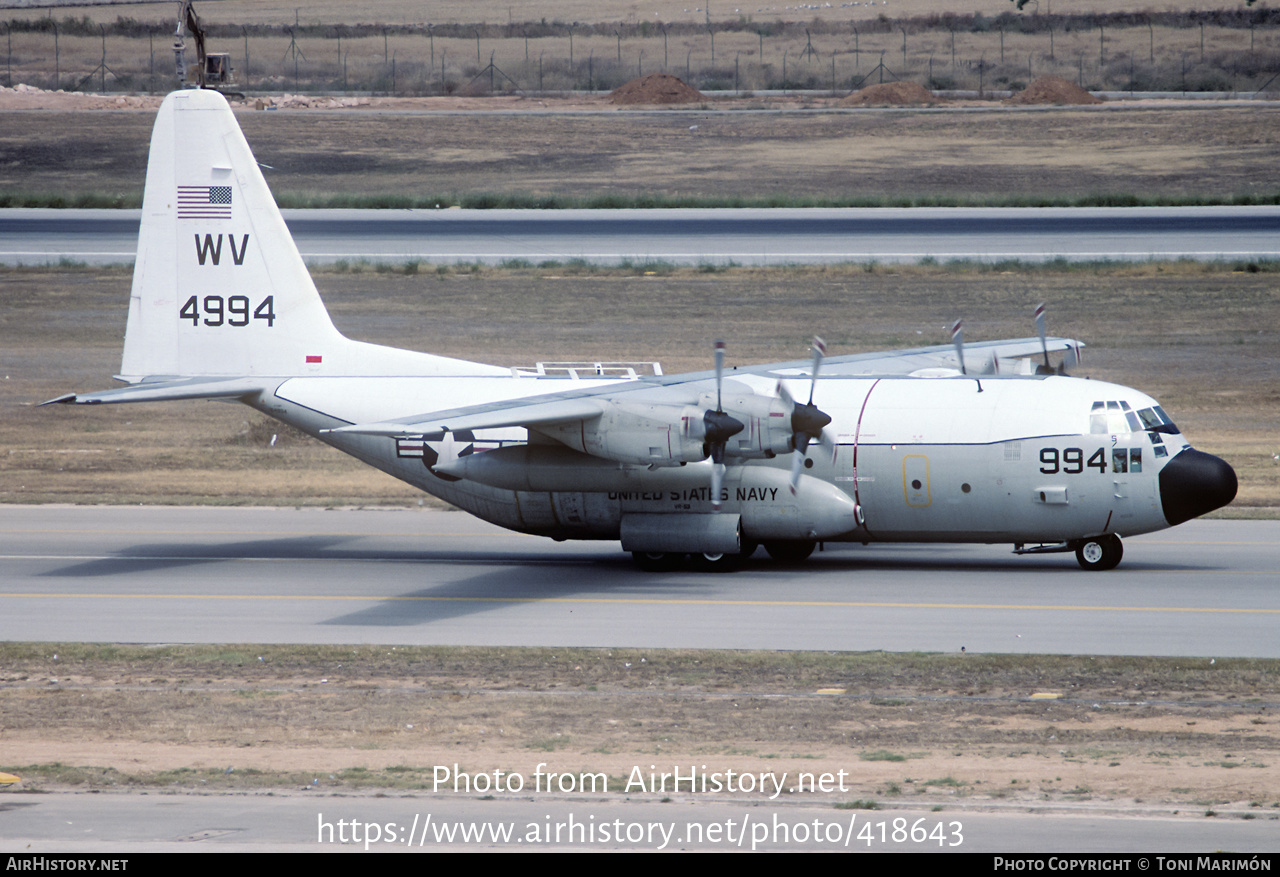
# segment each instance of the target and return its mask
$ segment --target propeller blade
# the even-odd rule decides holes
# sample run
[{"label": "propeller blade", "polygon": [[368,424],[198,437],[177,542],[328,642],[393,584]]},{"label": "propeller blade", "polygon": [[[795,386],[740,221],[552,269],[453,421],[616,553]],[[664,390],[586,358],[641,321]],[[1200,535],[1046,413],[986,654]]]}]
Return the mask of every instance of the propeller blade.
[{"label": "propeller blade", "polygon": [[798,448],[793,457],[789,484],[790,488],[790,492],[793,496],[797,494],[799,480],[801,475],[804,462],[806,458],[805,452]]},{"label": "propeller blade", "polygon": [[776,386],[776,393],[790,409],[794,409],[796,404],[793,398],[790,394],[781,380],[779,380]]},{"label": "propeller blade", "polygon": [[824,429],[819,433],[818,440],[820,445],[830,456],[831,461],[834,462],[837,451],[837,446],[835,440],[829,432]]},{"label": "propeller blade", "polygon": [[1041,340],[1044,360],[1044,364],[1046,371],[1051,370],[1047,348],[1045,325],[1045,304],[1041,303],[1035,308],[1034,317],[1037,334]]},{"label": "propeller blade", "polygon": [[780,380],[777,386],[777,394],[791,410],[790,423],[793,435],[792,444],[795,450],[791,467],[790,488],[793,495],[797,492],[800,476],[806,460],[808,447],[811,441],[818,440],[824,448],[828,448],[834,460],[835,448],[834,440],[824,432],[825,427],[832,422],[832,418],[813,404],[818,376],[826,348],[825,342],[819,336],[814,336],[812,342],[813,360],[811,375],[809,402],[797,403]]},{"label": "propeller blade", "polygon": [[723,370],[726,346],[726,342],[722,339],[717,339],[714,343],[714,357],[717,395],[717,411],[722,411],[722,400],[721,402],[722,388]]},{"label": "propeller blade", "polygon": [[1068,370],[1074,368],[1081,360],[1081,353],[1078,345],[1072,344],[1067,349],[1064,355],[1061,373],[1066,374]]},{"label": "propeller blade", "polygon": [[962,374],[968,374],[965,366],[963,340],[963,325],[962,320],[957,320],[951,330],[952,339],[957,355],[960,368]]},{"label": "propeller blade", "polygon": [[811,371],[811,384],[809,400],[809,404],[812,405],[815,391],[818,374],[822,359],[825,355],[826,351],[826,346],[824,340],[817,336],[813,336],[812,342],[813,358],[813,363]]},{"label": "propeller blade", "polygon": [[711,492],[713,513],[721,510],[721,491],[726,468],[724,462],[727,442],[730,438],[743,430],[746,426],[741,421],[725,413],[722,406],[722,392],[723,372],[726,344],[723,339],[717,339],[714,343],[714,356],[717,398],[717,406],[715,411],[706,411],[704,415],[705,447],[713,462],[711,473]]}]

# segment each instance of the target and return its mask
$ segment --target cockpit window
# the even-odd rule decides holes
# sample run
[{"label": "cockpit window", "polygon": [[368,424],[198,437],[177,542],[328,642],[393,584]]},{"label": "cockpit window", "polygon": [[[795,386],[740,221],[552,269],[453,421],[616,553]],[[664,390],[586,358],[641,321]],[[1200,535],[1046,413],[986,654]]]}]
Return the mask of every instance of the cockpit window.
[{"label": "cockpit window", "polygon": [[1148,431],[1169,434],[1178,434],[1178,428],[1159,406],[1145,408],[1135,412],[1127,402],[1121,401],[1096,401],[1092,403],[1090,415],[1090,434],[1121,434]]},{"label": "cockpit window", "polygon": [[1090,417],[1090,434],[1107,434],[1107,421],[1105,409],[1105,402],[1099,401],[1095,401],[1092,406]]},{"label": "cockpit window", "polygon": [[1159,405],[1151,408],[1139,410],[1138,415],[1146,429],[1167,434],[1178,434],[1179,430]]},{"label": "cockpit window", "polygon": [[1130,431],[1125,412],[1121,410],[1119,403],[1114,401],[1107,401],[1107,412],[1108,432],[1113,434],[1126,433]]}]

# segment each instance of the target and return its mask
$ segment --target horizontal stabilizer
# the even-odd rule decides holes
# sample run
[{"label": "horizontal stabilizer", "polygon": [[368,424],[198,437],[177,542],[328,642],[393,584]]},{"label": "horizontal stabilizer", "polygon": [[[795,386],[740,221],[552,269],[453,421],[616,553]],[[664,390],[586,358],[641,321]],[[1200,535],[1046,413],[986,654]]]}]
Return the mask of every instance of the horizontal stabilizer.
[{"label": "horizontal stabilizer", "polygon": [[198,399],[242,399],[248,396],[273,389],[279,380],[266,380],[259,378],[200,378],[182,380],[143,382],[125,387],[85,394],[70,393],[40,404],[96,404],[167,401]]}]

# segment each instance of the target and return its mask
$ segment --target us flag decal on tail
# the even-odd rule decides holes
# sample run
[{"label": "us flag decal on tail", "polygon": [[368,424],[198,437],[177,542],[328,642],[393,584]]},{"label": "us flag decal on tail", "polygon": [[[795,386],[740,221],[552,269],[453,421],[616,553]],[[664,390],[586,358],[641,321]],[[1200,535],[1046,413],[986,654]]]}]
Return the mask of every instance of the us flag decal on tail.
[{"label": "us flag decal on tail", "polygon": [[232,186],[179,186],[177,192],[177,219],[231,219]]}]

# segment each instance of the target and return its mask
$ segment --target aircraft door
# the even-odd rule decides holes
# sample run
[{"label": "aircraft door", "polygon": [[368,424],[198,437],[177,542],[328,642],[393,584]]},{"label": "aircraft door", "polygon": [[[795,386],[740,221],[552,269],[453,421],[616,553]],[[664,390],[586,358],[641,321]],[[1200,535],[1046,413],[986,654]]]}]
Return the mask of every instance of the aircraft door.
[{"label": "aircraft door", "polygon": [[1143,468],[1143,449],[1140,443],[1142,434],[1111,435],[1111,472],[1113,491],[1113,506],[1115,513],[1112,529],[1123,532],[1127,523],[1134,517],[1134,512],[1131,501],[1131,487],[1135,484],[1141,485],[1144,481],[1140,478]]},{"label": "aircraft door", "polygon": [[932,501],[929,479],[929,458],[922,454],[910,454],[903,457],[902,467],[904,496],[907,505],[913,507],[927,507],[931,505]]},{"label": "aircraft door", "polygon": [[857,518],[859,525],[865,523],[857,484],[856,453],[856,434],[842,434],[836,435],[836,448],[831,461],[832,465],[831,478],[843,492],[853,498],[857,509]]}]

